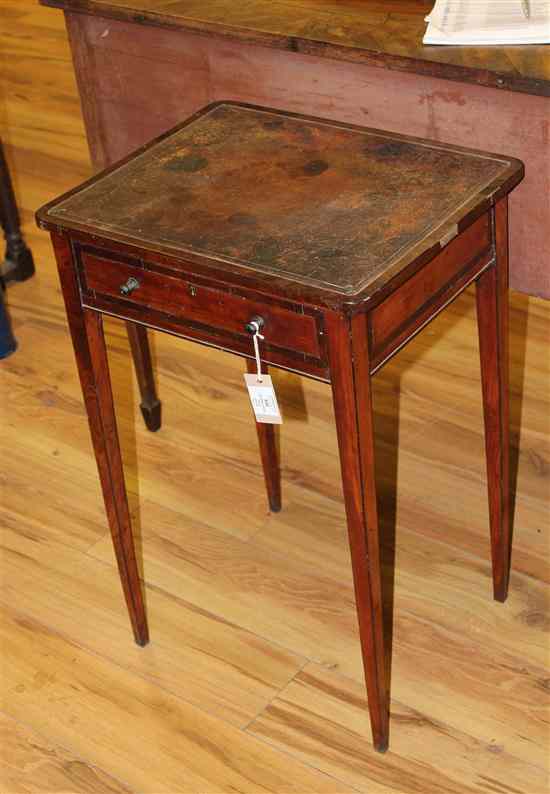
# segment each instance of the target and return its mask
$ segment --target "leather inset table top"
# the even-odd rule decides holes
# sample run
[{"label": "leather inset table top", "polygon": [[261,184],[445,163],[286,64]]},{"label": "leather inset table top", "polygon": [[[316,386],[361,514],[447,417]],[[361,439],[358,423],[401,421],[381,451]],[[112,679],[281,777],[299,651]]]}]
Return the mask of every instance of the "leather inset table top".
[{"label": "leather inset table top", "polygon": [[347,295],[357,295],[411,261],[462,218],[522,178],[522,165],[516,160],[379,131],[230,103],[215,103],[183,125],[49,206],[41,215],[42,225],[78,229],[93,227],[100,235],[139,246],[167,248],[178,256],[189,252],[225,263]]}]

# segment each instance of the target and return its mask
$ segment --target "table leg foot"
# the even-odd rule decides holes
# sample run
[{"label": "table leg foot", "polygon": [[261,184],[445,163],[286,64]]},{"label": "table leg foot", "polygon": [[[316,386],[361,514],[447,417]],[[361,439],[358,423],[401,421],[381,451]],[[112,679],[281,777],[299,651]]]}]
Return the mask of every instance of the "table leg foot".
[{"label": "table leg foot", "polygon": [[389,743],[388,738],[383,740],[373,741],[373,745],[375,750],[380,753],[386,753],[389,747]]},{"label": "table leg foot", "polygon": [[138,646],[143,647],[144,647],[149,644],[149,635],[147,630],[146,630],[144,635],[142,636],[135,636],[135,641]]},{"label": "table leg foot", "polygon": [[161,426],[161,403],[158,399],[151,403],[142,402],[140,405],[140,409],[146,426],[149,431],[154,432],[158,431]]}]

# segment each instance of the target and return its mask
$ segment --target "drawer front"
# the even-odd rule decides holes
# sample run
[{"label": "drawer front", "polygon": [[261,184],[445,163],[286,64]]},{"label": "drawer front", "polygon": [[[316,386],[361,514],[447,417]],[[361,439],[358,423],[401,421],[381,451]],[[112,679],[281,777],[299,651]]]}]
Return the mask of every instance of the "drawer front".
[{"label": "drawer front", "polygon": [[443,250],[370,312],[369,319],[369,341],[372,367],[377,367],[433,317],[479,273],[492,259],[491,233],[488,214],[485,214],[446,246]]},{"label": "drawer front", "polygon": [[[81,257],[85,288],[101,296],[116,299],[120,309],[126,304],[134,308],[152,309],[174,318],[198,324],[215,330],[248,337],[245,326],[254,316],[261,316],[265,322],[262,331],[266,345],[300,353],[316,358],[321,358],[320,335],[317,318],[310,314],[299,313],[275,304],[267,304],[235,293],[193,282],[192,277],[188,280],[144,269],[137,264],[115,261],[83,251]],[[121,287],[130,279],[135,279],[138,284],[128,295],[121,294]],[[135,310],[130,315],[135,318]]]}]

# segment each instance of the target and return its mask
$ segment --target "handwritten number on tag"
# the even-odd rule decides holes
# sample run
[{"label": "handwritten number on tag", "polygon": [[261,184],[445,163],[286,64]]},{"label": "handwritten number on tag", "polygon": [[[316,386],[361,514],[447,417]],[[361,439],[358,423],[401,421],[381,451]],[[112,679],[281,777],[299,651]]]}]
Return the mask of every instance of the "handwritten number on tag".
[{"label": "handwritten number on tag", "polygon": [[244,374],[245,381],[254,413],[257,422],[265,423],[282,424],[282,418],[280,413],[274,388],[270,376],[266,374],[262,374],[262,380],[258,382],[258,378],[256,374]]}]

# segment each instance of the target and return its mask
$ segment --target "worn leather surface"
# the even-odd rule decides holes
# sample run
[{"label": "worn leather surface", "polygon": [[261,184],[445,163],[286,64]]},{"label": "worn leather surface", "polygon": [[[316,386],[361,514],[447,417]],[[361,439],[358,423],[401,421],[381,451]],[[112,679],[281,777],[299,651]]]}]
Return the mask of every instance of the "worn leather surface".
[{"label": "worn leather surface", "polygon": [[105,176],[49,209],[49,216],[64,224],[76,223],[141,244],[169,246],[179,252],[205,253],[239,265],[345,294],[355,294],[377,279],[409,250],[441,228],[465,206],[510,171],[510,161],[405,137],[222,103]]}]

